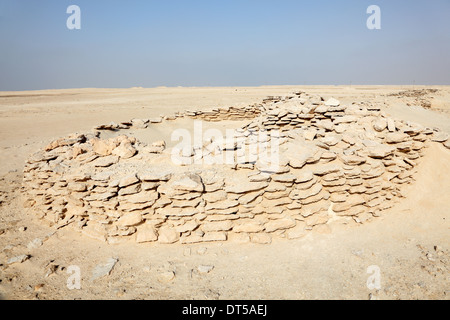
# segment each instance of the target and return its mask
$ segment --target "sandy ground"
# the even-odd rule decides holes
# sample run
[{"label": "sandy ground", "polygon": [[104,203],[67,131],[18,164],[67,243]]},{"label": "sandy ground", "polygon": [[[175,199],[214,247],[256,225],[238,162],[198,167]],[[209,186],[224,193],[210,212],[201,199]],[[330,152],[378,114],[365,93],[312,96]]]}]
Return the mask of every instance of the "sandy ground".
[{"label": "sandy ground", "polygon": [[[379,218],[363,225],[331,224],[331,232],[325,234],[313,233],[299,240],[278,240],[269,245],[243,244],[231,242],[193,245],[123,244],[114,246],[87,239],[68,229],[53,230],[22,210],[20,194],[21,170],[28,155],[55,138],[90,129],[99,124],[171,114],[177,111],[208,109],[221,106],[245,105],[260,101],[268,95],[284,95],[299,90],[339,99],[343,102],[373,101],[381,103],[384,111],[397,118],[413,121],[450,132],[450,87],[432,87],[439,90],[420,98],[392,95],[405,90],[419,90],[428,88],[367,86],[339,87],[307,87],[282,86],[278,87],[234,88],[75,89],[26,92],[0,92],[0,298],[9,299],[303,299],[450,299],[450,212],[448,208],[450,191],[450,151],[439,144],[431,144],[416,170],[416,182],[406,187],[405,198]],[[96,267],[107,262],[111,257],[118,260],[109,275],[92,281],[92,275]],[[173,129],[190,125],[182,119],[155,130],[150,138],[168,137]],[[66,282],[71,279],[70,266],[80,267],[81,289],[70,290]],[[380,272],[381,289],[368,289],[367,282],[372,275],[366,271],[375,265]],[[7,259],[24,254],[29,258],[22,263],[8,265]],[[37,238],[43,240],[43,245],[36,248],[27,248],[28,243]],[[209,273],[199,272],[198,266],[214,266]],[[419,105],[424,99],[432,104],[430,109]],[[224,129],[234,124],[228,123],[213,124]]]}]

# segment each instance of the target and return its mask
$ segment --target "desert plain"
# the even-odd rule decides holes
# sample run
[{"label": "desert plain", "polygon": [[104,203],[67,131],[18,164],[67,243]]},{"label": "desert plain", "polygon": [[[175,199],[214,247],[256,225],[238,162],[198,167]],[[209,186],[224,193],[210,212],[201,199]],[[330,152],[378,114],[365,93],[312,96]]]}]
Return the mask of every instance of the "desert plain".
[{"label": "desert plain", "polygon": [[[209,110],[221,107],[242,107],[260,103],[269,96],[285,96],[299,91],[329,99],[338,99],[343,106],[355,103],[376,104],[388,116],[450,133],[450,86],[265,86],[261,87],[189,88],[71,89],[18,92],[0,92],[0,299],[207,299],[285,299],[289,300],[310,299],[439,299],[448,300],[450,293],[449,268],[450,220],[449,200],[450,190],[450,150],[442,143],[428,143],[413,170],[412,181],[402,186],[402,198],[379,216],[364,223],[336,221],[296,239],[275,239],[269,244],[247,242],[225,241],[186,244],[134,243],[110,244],[85,237],[69,228],[44,223],[23,206],[23,169],[30,155],[57,139],[78,132],[86,132],[101,124],[116,123],[141,118],[154,118],[188,110]],[[170,147],[170,133],[179,128],[190,128],[192,123],[186,119],[179,119],[136,134],[137,138],[150,141],[165,140]],[[231,121],[219,121],[207,125],[224,130],[237,125]],[[75,288],[71,285],[74,265],[80,274],[79,286]],[[376,287],[371,286],[374,275],[379,279]]]}]

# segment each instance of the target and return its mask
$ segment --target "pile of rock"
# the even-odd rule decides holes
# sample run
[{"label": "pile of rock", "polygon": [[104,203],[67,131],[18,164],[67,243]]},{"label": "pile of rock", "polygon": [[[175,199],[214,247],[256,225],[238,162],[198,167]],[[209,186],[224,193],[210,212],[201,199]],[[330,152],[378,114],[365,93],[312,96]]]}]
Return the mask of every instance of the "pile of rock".
[{"label": "pile of rock", "polygon": [[149,125],[154,124],[161,123],[165,120],[175,120],[185,115],[179,113],[175,113],[174,115],[166,116],[162,116],[149,119],[133,119],[129,121],[118,123],[112,122],[108,124],[104,124],[94,127],[94,130],[101,131],[107,130],[108,131],[117,131],[134,128],[137,129],[146,129]]},{"label": "pile of rock", "polygon": [[263,105],[250,105],[252,106],[238,107],[230,107],[216,108],[209,111],[187,111],[183,114],[190,118],[195,119],[214,122],[229,120],[235,121],[251,119],[257,117],[262,113],[263,109]]},{"label": "pile of rock", "polygon": [[[57,227],[69,225],[88,236],[111,243],[125,241],[171,243],[194,243],[236,239],[269,244],[275,236],[293,239],[303,236],[308,230],[321,227],[337,219],[352,220],[362,223],[382,214],[401,194],[402,185],[413,182],[413,169],[428,143],[439,142],[448,147],[448,134],[387,117],[376,107],[355,105],[343,106],[335,99],[326,100],[298,93],[293,96],[267,101],[263,108],[254,106],[237,111],[227,119],[255,118],[237,131],[233,143],[215,144],[216,151],[231,154],[236,161],[231,165],[207,164],[197,161],[210,155],[212,141],[188,155],[193,160],[187,165],[176,165],[171,160],[172,154],[163,141],[147,145],[125,135],[100,140],[97,134],[80,134],[57,140],[29,158],[24,169],[25,206]],[[206,113],[186,113],[187,116],[215,121],[227,116],[226,109],[219,109],[214,115]],[[275,166],[269,165],[262,154],[279,146]],[[130,121],[113,128],[152,124],[148,122]],[[275,130],[279,131],[280,135],[265,135],[263,140],[250,139]],[[257,140],[259,148],[253,148]]]}]

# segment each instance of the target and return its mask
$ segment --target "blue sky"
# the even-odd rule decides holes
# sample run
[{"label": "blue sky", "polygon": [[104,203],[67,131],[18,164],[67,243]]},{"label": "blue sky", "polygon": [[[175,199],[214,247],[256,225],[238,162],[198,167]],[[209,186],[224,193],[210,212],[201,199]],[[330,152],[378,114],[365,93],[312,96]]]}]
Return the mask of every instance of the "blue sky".
[{"label": "blue sky", "polygon": [[[108,0],[0,0],[0,90],[25,90],[92,87],[219,86],[236,86],[330,84],[450,84],[450,0],[421,1],[411,0],[307,0],[227,0],[164,0],[130,1]],[[74,4],[81,8],[81,30],[70,30],[66,28],[67,7]],[[366,27],[367,7],[374,4],[381,8],[381,30],[370,30]]]}]

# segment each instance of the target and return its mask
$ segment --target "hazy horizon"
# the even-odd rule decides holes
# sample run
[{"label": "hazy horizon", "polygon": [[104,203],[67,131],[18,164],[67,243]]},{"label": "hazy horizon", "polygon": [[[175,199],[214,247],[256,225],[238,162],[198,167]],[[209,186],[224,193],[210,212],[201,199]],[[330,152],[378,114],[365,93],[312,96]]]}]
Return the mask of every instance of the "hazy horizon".
[{"label": "hazy horizon", "polygon": [[113,90],[146,89],[205,89],[212,88],[210,89],[229,88],[253,88],[266,87],[270,88],[283,87],[299,87],[297,88],[308,87],[317,88],[322,87],[326,88],[335,87],[349,88],[354,87],[366,87],[370,88],[375,87],[388,87],[412,90],[416,89],[421,91],[421,88],[448,87],[450,85],[444,84],[380,84],[338,84],[334,85],[322,84],[308,84],[304,85],[300,84],[283,84],[281,85],[273,84],[263,85],[247,86],[243,85],[229,86],[226,85],[222,86],[218,85],[204,86],[154,86],[144,87],[140,86],[126,87],[77,87],[55,88],[8,90],[0,90],[0,92],[6,93],[7,92],[19,92],[48,91],[54,91],[63,90],[67,91],[72,90],[76,91],[79,90]]},{"label": "hazy horizon", "polygon": [[[61,0],[23,1],[1,0],[0,5],[0,39],[2,46],[0,57],[0,91],[85,88],[176,87],[240,87],[278,85],[450,85],[450,24],[447,19],[450,12],[450,1],[443,0],[425,1],[348,0],[339,2],[330,0],[308,1],[284,0],[280,1],[252,0],[217,2],[203,0],[181,1],[113,1]],[[365,24],[370,15],[366,11],[370,5],[378,5],[381,10],[381,30],[369,30]],[[66,11],[71,4],[81,8],[81,30],[68,30],[66,23],[70,15]]]}]

